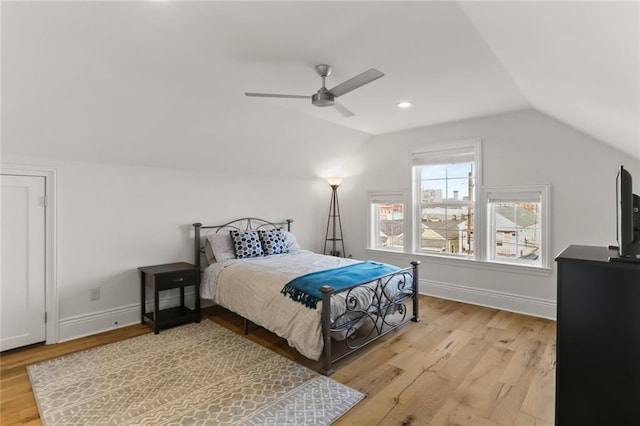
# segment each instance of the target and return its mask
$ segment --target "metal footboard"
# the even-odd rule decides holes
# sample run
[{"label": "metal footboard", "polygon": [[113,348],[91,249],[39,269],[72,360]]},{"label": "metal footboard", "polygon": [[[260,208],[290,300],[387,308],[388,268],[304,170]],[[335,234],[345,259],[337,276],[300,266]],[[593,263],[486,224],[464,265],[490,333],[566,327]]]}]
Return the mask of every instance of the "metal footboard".
[{"label": "metal footboard", "polygon": [[[419,276],[418,270],[419,261],[412,261],[411,267],[388,274],[372,282],[356,284],[339,292],[335,292],[331,286],[323,286],[321,290],[323,295],[321,316],[322,320],[323,348],[321,360],[322,366],[320,372],[327,376],[333,374],[332,364],[356,351],[409,321],[419,322],[418,289]],[[331,297],[336,294],[343,296],[346,302],[346,311],[332,319],[331,314]],[[337,354],[332,355],[333,343],[341,343],[344,349]],[[362,292],[369,293],[367,298],[368,302],[367,306],[361,306]],[[407,305],[410,300],[412,304],[412,314],[408,318]],[[344,335],[344,340],[334,340],[331,334]]]}]

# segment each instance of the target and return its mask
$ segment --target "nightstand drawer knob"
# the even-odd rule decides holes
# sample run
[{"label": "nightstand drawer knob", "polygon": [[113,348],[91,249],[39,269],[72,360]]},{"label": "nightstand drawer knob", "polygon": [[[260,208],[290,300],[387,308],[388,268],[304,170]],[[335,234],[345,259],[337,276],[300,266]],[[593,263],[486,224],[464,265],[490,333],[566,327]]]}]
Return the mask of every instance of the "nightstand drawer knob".
[{"label": "nightstand drawer knob", "polygon": [[173,280],[174,283],[179,283],[185,280],[184,279],[183,277],[182,277],[180,277]]}]

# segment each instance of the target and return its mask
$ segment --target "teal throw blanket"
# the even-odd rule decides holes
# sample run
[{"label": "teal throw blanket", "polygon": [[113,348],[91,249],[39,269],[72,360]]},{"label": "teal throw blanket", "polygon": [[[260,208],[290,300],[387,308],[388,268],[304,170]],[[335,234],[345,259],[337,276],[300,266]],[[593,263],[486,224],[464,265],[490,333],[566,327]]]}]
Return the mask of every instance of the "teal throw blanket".
[{"label": "teal throw blanket", "polygon": [[331,286],[336,292],[356,284],[365,283],[402,269],[395,266],[371,261],[366,261],[332,269],[314,272],[295,278],[284,286],[281,293],[306,306],[315,309],[318,302],[322,300],[322,293],[320,288],[325,285]]}]

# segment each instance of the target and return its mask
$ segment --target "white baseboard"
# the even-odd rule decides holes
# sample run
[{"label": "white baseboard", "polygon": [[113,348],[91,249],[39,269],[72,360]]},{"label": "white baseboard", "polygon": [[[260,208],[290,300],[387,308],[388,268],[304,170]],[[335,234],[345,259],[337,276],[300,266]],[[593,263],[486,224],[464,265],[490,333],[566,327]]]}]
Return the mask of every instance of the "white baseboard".
[{"label": "white baseboard", "polygon": [[519,295],[453,284],[420,279],[419,288],[420,293],[436,297],[493,308],[549,319],[556,320],[556,301]]},{"label": "white baseboard", "polygon": [[[62,319],[58,323],[58,342],[62,342],[103,332],[130,325],[141,323],[141,317],[140,304],[136,303],[131,305]],[[175,294],[160,298],[160,309],[179,305],[179,294]],[[193,290],[189,291],[185,291],[185,304],[191,307],[193,299]],[[146,311],[149,312],[153,310],[153,306],[152,301],[147,300],[146,307]]]},{"label": "white baseboard", "polygon": [[[556,320],[556,305],[555,301],[506,293],[447,283],[421,279],[419,285],[420,293],[436,297],[524,314],[548,319]],[[140,319],[140,304],[134,304],[118,308],[62,319],[58,322],[58,341],[61,342],[83,337],[118,328],[139,323]],[[179,295],[175,294],[160,299],[160,309],[179,305]],[[194,293],[186,291],[185,297],[188,307],[192,302]],[[147,300],[146,308],[147,312],[153,309],[152,304]]]},{"label": "white baseboard", "polygon": [[58,342],[62,342],[99,333],[117,328],[140,323],[141,312],[139,303],[127,306],[73,317],[61,319],[58,324]]}]

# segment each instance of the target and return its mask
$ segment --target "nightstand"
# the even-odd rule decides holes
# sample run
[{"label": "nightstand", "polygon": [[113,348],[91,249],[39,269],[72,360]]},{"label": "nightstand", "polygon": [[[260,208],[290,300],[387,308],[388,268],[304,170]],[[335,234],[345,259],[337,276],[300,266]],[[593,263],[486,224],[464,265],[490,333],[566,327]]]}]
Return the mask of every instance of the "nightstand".
[{"label": "nightstand", "polygon": [[[140,283],[141,291],[141,324],[146,322],[153,326],[154,333],[158,334],[161,329],[193,321],[200,322],[200,270],[198,266],[182,262],[137,268],[141,273]],[[171,289],[180,289],[180,306],[159,310],[159,292]],[[184,288],[188,286],[194,286],[194,293],[195,301],[193,310],[184,306]],[[154,307],[152,312],[146,313],[146,290],[148,286],[153,292]]]}]

